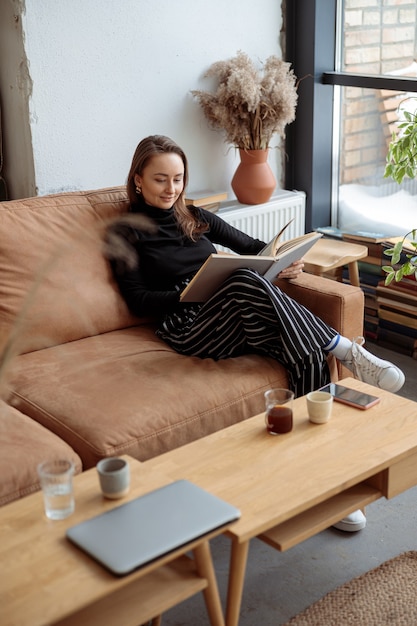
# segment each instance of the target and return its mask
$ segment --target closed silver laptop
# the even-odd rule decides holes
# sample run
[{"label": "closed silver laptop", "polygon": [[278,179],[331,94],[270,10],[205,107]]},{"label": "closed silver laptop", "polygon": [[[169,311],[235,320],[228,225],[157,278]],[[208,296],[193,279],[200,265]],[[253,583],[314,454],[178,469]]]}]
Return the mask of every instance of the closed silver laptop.
[{"label": "closed silver laptop", "polygon": [[67,530],[67,538],[116,575],[124,575],[198,538],[239,518],[240,510],[187,480],[179,480],[144,495],[123,505],[80,523]]}]

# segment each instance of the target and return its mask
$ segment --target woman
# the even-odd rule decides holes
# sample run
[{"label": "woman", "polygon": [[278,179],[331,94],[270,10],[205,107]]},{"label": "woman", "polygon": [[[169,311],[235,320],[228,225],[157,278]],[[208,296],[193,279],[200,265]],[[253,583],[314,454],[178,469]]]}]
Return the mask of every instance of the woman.
[{"label": "woman", "polygon": [[[168,137],[155,135],[145,138],[138,145],[133,158],[127,182],[131,213],[146,218],[150,226],[139,228],[126,224],[113,228],[131,254],[123,264],[120,258],[111,260],[112,268],[121,293],[132,313],[138,316],[154,316],[158,321],[157,334],[178,352],[203,358],[223,359],[247,353],[269,355],[287,368],[290,386],[297,395],[302,395],[327,383],[330,379],[325,356],[331,352],[361,380],[390,391],[398,391],[404,383],[404,375],[397,367],[372,355],[359,344],[343,337],[304,307],[290,298],[277,287],[252,270],[246,269],[236,271],[207,302],[187,304],[179,301],[180,292],[210,254],[217,252],[213,244],[219,244],[241,254],[257,254],[266,244],[247,235],[227,224],[217,214],[185,205],[184,194],[188,179],[188,164],[183,150]],[[302,272],[303,263],[301,259],[282,272],[279,278],[295,278]]]},{"label": "woman", "polygon": [[[158,321],[157,334],[178,352],[203,358],[222,359],[248,353],[269,355],[287,368],[290,385],[297,395],[302,395],[327,383],[330,379],[325,356],[331,352],[361,380],[394,392],[399,390],[404,382],[404,375],[396,366],[369,353],[360,344],[340,335],[307,309],[290,298],[277,287],[252,270],[246,269],[238,270],[223,283],[216,294],[204,303],[182,304],[179,299],[181,291],[215,248],[213,244],[219,244],[241,254],[257,254],[266,244],[231,227],[217,215],[204,210],[185,206],[184,193],[188,179],[187,159],[181,148],[168,137],[151,135],[140,142],[134,154],[127,182],[131,216],[140,218],[141,226],[137,228],[128,221],[112,227],[109,237],[123,244],[110,260],[119,289],[132,313],[138,316],[154,316]],[[365,527],[366,519],[361,511],[356,511],[334,525],[337,529],[353,532]],[[304,268],[301,260],[281,272],[280,278],[297,278]]]}]

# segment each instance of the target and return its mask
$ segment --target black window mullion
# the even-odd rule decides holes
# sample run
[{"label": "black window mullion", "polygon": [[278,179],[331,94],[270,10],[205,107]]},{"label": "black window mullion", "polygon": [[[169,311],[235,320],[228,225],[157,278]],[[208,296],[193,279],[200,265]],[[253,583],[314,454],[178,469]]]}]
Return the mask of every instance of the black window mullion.
[{"label": "black window mullion", "polygon": [[331,71],[327,71],[322,73],[322,83],[328,85],[348,86],[353,87],[373,89],[381,89],[410,92],[417,92],[417,78],[400,76],[402,77],[382,75],[359,74]]},{"label": "black window mullion", "polygon": [[322,83],[323,72],[334,69],[336,9],[336,0],[286,0],[286,59],[291,63],[295,73],[300,81],[298,89],[299,97],[295,121],[286,128],[285,157],[285,188],[300,190],[306,192],[306,214],[305,227],[307,232],[316,227],[330,224],[331,217],[332,147],[333,87]]}]

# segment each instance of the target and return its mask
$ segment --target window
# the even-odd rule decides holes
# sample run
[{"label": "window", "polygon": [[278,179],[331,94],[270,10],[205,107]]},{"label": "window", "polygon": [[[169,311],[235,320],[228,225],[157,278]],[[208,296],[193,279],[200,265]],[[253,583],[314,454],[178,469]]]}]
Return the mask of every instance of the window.
[{"label": "window", "polygon": [[[288,128],[286,150],[288,157],[286,171],[286,188],[305,190],[307,196],[306,229],[332,224],[346,227],[349,219],[352,227],[370,230],[375,216],[380,217],[383,201],[371,212],[377,198],[384,198],[387,212],[393,211],[388,196],[399,191],[391,181],[383,178],[386,151],[398,114],[397,105],[408,95],[417,95],[416,30],[416,3],[405,0],[396,3],[383,0],[287,0],[287,59],[293,63],[294,70],[300,81],[296,121]],[[409,181],[401,190],[405,199],[417,192],[416,181]],[[407,230],[406,215],[399,228]]]}]

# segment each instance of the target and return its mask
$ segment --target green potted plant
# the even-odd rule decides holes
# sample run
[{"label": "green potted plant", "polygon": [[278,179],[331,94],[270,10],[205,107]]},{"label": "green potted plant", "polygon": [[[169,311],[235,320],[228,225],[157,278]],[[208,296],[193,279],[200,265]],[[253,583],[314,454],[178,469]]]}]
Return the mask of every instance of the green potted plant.
[{"label": "green potted plant", "polygon": [[[236,56],[228,60],[216,62],[209,67],[204,77],[214,78],[218,81],[213,93],[200,90],[192,90],[192,94],[198,101],[211,128],[223,132],[225,141],[239,149],[241,162],[232,181],[232,187],[239,201],[248,204],[256,204],[268,201],[277,183],[267,162],[268,149],[273,135],[283,136],[286,125],[294,120],[298,96],[296,78],[289,64],[274,56],[269,56],[259,70],[245,53],[239,51]],[[257,194],[256,183],[250,179],[253,169],[249,171],[250,164],[255,165],[255,171],[260,174],[265,173],[268,180],[260,184],[260,195]]]},{"label": "green potted plant", "polygon": [[[384,177],[391,178],[400,185],[405,177],[416,178],[417,174],[417,110],[413,113],[405,110],[401,112],[405,120],[398,124],[399,134],[394,132],[387,153]],[[392,265],[381,267],[387,274],[385,281],[387,285],[394,281],[401,281],[404,276],[410,276],[414,274],[417,280],[417,228],[409,232],[392,248],[386,250],[384,254],[390,257]],[[411,250],[405,254],[407,261],[400,263],[406,245]]]}]

